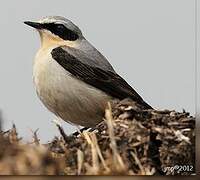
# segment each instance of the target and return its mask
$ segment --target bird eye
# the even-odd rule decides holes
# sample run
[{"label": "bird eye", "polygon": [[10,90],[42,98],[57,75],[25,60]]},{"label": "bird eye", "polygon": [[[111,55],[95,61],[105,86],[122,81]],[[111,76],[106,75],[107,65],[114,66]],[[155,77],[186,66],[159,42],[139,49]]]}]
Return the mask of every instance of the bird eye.
[{"label": "bird eye", "polygon": [[63,25],[62,24],[48,23],[50,24],[46,24],[45,23],[44,28],[50,31],[54,34],[58,36],[64,40],[74,41],[78,39],[79,37],[77,33],[75,32],[74,32]]},{"label": "bird eye", "polygon": [[61,32],[65,31],[65,27],[63,25],[59,24],[57,25],[56,26],[56,31]]}]

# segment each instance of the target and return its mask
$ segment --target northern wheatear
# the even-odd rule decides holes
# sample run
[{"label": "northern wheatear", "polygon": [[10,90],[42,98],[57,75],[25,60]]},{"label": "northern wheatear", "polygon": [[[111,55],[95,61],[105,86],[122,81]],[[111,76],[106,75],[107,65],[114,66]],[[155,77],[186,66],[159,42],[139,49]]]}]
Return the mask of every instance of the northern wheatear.
[{"label": "northern wheatear", "polygon": [[87,127],[91,127],[103,120],[105,106],[109,100],[116,99],[120,100],[128,97],[146,109],[150,109],[151,108],[127,82],[115,72],[113,68],[104,56],[85,39],[80,29],[69,20],[58,16],[50,16],[42,19],[36,22],[32,22],[28,21],[24,22],[26,24],[37,29],[40,35],[41,41],[41,47],[37,53],[34,61],[33,74],[34,82],[38,96],[47,108],[57,116],[70,123]]}]

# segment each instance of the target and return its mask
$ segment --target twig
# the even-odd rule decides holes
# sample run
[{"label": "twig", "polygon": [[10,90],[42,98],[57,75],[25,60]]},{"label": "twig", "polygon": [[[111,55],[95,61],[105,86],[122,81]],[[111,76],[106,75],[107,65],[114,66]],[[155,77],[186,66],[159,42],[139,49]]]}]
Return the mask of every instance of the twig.
[{"label": "twig", "polygon": [[77,170],[78,168],[77,172],[78,170],[78,175],[82,174],[81,173],[82,167],[83,166],[84,156],[83,152],[79,149],[77,151],[77,166],[78,166]]},{"label": "twig", "polygon": [[116,143],[114,133],[113,122],[112,122],[113,120],[111,108],[111,104],[109,102],[108,105],[108,109],[105,110],[105,114],[106,120],[108,126],[108,130],[110,138],[110,145],[113,152],[113,158],[114,164],[116,168],[117,172],[124,172],[126,171],[126,167],[121,157],[118,152]]},{"label": "twig", "polygon": [[100,149],[97,141],[96,135],[93,133],[92,132],[91,137],[97,151],[99,157],[101,161],[103,166],[108,173],[109,169],[105,162],[104,158],[103,157]]},{"label": "twig", "polygon": [[92,171],[93,169],[92,173],[94,174],[98,174],[99,170],[99,162],[97,150],[89,134],[91,133],[84,131],[83,130],[83,134],[88,143],[91,147],[92,157]]},{"label": "twig", "polygon": [[33,135],[33,143],[35,143],[37,145],[41,144],[40,143],[40,139],[38,137],[37,133],[39,129],[39,128],[34,131],[31,129],[30,129]]}]

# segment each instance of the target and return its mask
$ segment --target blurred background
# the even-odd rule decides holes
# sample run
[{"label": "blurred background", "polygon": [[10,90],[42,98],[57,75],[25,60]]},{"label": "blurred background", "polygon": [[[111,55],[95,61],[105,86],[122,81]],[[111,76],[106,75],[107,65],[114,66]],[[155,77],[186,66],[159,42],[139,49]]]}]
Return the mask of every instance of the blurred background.
[{"label": "blurred background", "polygon": [[[115,69],[143,98],[146,101],[156,109],[167,109],[181,111],[184,109],[194,115],[197,110],[194,103],[200,103],[195,94],[195,0],[125,0],[127,1],[105,0],[98,1],[88,0],[80,1],[76,0],[72,1],[68,0],[52,1],[45,0],[41,1],[37,0],[32,1],[22,0],[19,1],[3,0],[0,6],[0,37],[1,41],[0,46],[1,55],[0,64],[0,108],[3,119],[3,129],[5,130],[11,127],[12,123],[16,124],[19,134],[26,140],[30,140],[31,136],[31,130],[35,130],[39,128],[38,134],[42,142],[46,142],[59,133],[52,121],[57,118],[46,109],[37,97],[32,81],[32,65],[34,57],[40,45],[39,36],[36,31],[24,25],[22,21],[31,20],[37,20],[44,16],[55,15],[63,16],[71,20],[80,27],[84,35],[111,63]],[[62,123],[66,133],[70,133],[77,129],[63,121]],[[196,69],[198,68],[199,64],[197,64]]]}]

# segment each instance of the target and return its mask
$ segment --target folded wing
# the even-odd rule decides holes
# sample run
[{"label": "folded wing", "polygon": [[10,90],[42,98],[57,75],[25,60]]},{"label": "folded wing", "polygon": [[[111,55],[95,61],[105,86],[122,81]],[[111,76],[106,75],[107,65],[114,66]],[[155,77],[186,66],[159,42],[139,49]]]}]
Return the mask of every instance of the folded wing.
[{"label": "folded wing", "polygon": [[[145,102],[141,97],[124,79],[114,72],[106,70],[104,70],[99,67],[98,67],[84,63],[79,59],[71,53],[65,50],[61,47],[56,47],[58,48],[53,49],[51,54],[52,54],[53,59],[57,61],[65,70],[69,71],[72,75],[78,79],[79,79],[90,85],[99,89],[113,97],[120,99],[120,100],[126,98],[130,98],[147,109],[152,109],[152,107]],[[90,61],[90,59],[87,60]]]}]

